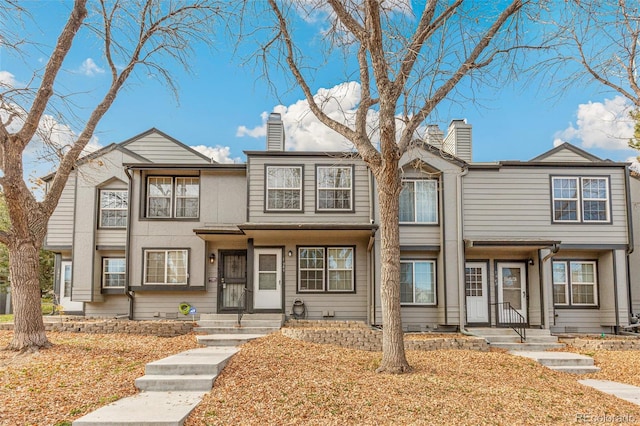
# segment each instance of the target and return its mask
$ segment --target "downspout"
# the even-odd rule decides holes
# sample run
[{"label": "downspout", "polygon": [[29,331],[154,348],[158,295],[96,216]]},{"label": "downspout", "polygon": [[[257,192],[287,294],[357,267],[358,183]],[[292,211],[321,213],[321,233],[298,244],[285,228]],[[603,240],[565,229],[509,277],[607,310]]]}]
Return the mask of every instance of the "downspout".
[{"label": "downspout", "polygon": [[619,334],[620,324],[620,320],[619,305],[617,284],[618,284],[617,270],[617,266],[616,251],[612,249],[611,254],[612,252],[613,274],[614,298],[615,320],[616,324],[615,327],[614,334]]},{"label": "downspout", "polygon": [[125,251],[125,293],[128,299],[128,311],[127,315],[129,320],[133,320],[134,306],[134,292],[129,290],[130,264],[130,258],[129,254],[130,250],[131,230],[132,210],[131,196],[132,190],[132,176],[129,171],[130,167],[125,167],[124,171],[128,178],[128,199],[129,197],[127,216]]},{"label": "downspout", "polygon": [[469,172],[468,166],[465,166],[465,169],[457,177],[457,187],[459,204],[457,214],[457,230],[458,258],[458,270],[459,275],[458,279],[459,289],[459,330],[464,335],[476,337],[481,337],[465,329],[466,319],[465,286],[465,246],[463,238],[463,179]]},{"label": "downspout", "polygon": [[[375,306],[376,300],[376,265],[375,242],[375,231],[372,230],[372,233],[369,240],[368,247],[370,266],[369,270],[370,288],[370,324],[376,324],[376,310]],[[367,167],[368,172],[367,177],[370,204],[369,208],[370,224],[375,224],[375,203],[374,201],[375,197],[373,183],[373,177],[371,169]]]},{"label": "downspout", "polygon": [[630,256],[634,251],[634,247],[635,243],[634,239],[633,218],[633,206],[631,198],[630,175],[629,165],[625,166],[625,181],[627,212],[627,220],[628,246],[626,252],[626,265],[627,281],[628,305],[629,315],[633,316],[632,298],[631,279],[630,260]]}]

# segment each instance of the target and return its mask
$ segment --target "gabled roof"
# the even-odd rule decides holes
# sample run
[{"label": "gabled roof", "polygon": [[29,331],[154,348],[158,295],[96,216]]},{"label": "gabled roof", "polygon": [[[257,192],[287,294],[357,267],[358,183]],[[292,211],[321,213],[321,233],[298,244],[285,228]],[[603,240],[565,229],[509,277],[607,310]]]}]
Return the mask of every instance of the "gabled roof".
[{"label": "gabled roof", "polygon": [[604,160],[594,155],[571,144],[567,142],[565,142],[552,149],[528,161],[531,162],[538,162],[546,160],[564,150],[568,150],[590,162],[601,162],[609,160]]},{"label": "gabled roof", "polygon": [[[452,154],[445,151],[439,147],[420,140],[414,140],[413,143],[407,151],[408,152],[412,147],[423,150],[432,154],[450,163],[462,168],[466,167],[468,163]],[[415,160],[415,158],[406,163],[400,165],[401,168]],[[420,160],[424,162],[421,158]]]},{"label": "gabled roof", "polygon": [[[90,153],[80,158],[76,162],[74,168],[95,159],[107,154],[115,150],[119,151],[136,159],[140,162],[145,163],[149,163],[150,161],[144,157],[132,151],[127,149],[120,144],[113,143]],[[54,177],[56,172],[53,172],[41,178],[45,181],[49,181]]]},{"label": "gabled roof", "polygon": [[120,143],[120,145],[125,147],[130,144],[142,138],[154,133],[158,134],[164,138],[174,143],[184,149],[192,153],[209,162],[216,162],[210,158],[178,140],[154,127],[153,127],[148,130],[130,138]]}]

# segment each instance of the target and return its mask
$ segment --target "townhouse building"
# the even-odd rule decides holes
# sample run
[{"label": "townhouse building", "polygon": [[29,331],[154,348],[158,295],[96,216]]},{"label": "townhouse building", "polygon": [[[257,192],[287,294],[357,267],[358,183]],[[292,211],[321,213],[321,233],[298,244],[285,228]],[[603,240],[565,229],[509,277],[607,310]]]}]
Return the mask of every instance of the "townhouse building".
[{"label": "townhouse building", "polygon": [[[97,151],[79,161],[50,221],[46,247],[56,253],[56,290],[66,312],[81,313],[89,317],[128,317],[133,319],[192,318],[179,313],[180,302],[189,303],[197,314],[237,312],[239,305],[248,312],[265,312],[321,320],[354,320],[381,325],[379,215],[374,176],[356,152],[286,152],[284,129],[278,114],[271,114],[267,123],[267,145],[265,151],[247,151],[245,164],[218,164],[173,138],[155,129]],[[561,332],[614,332],[630,324],[632,314],[640,307],[637,240],[640,181],[630,176],[628,164],[606,161],[566,143],[528,161],[472,162],[472,128],[464,120],[453,120],[445,134],[433,125],[425,141],[417,141],[401,160],[403,187],[400,197],[401,303],[404,328],[416,331],[505,325],[515,312],[526,326]]]}]

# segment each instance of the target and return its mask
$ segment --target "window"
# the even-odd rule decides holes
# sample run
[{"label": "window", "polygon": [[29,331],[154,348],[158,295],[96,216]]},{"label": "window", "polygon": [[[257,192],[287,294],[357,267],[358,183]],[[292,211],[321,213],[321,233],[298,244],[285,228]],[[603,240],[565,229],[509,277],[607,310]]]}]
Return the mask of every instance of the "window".
[{"label": "window", "polygon": [[316,170],[317,200],[317,210],[352,210],[352,166],[338,167],[318,166]]},{"label": "window", "polygon": [[609,222],[609,179],[598,177],[552,177],[553,207],[553,222]]},{"label": "window", "polygon": [[553,270],[554,302],[556,306],[597,306],[597,270],[595,261],[553,261]]},{"label": "window", "polygon": [[355,288],[354,283],[354,247],[298,247],[298,274],[299,280],[298,289],[302,292],[353,292]]},{"label": "window", "polygon": [[123,288],[125,285],[125,258],[103,258],[103,278],[102,282],[103,288]]},{"label": "window", "polygon": [[438,220],[437,207],[437,180],[404,180],[402,184],[402,189],[400,195],[400,207],[399,218],[401,223],[423,223],[436,224]]},{"label": "window", "polygon": [[197,218],[199,215],[199,177],[148,177],[147,196],[147,218]]},{"label": "window", "polygon": [[125,228],[127,224],[128,200],[128,190],[100,190],[100,213],[99,226],[102,228]]},{"label": "window", "polygon": [[188,250],[144,250],[144,284],[161,284],[186,285],[188,276],[187,270],[188,266]]},{"label": "window", "polygon": [[402,260],[400,264],[401,305],[436,305],[435,276],[435,261],[406,261]]},{"label": "window", "polygon": [[288,167],[283,167],[267,166],[266,171],[266,210],[273,211],[302,211],[302,166]]}]

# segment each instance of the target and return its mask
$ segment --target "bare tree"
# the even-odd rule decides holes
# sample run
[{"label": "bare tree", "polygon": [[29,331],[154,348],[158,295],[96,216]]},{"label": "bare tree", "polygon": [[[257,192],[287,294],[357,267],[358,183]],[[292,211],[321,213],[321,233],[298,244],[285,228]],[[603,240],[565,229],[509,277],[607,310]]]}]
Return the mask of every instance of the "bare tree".
[{"label": "bare tree", "polygon": [[[218,5],[212,0],[171,1],[167,0],[97,0],[92,14],[87,7],[87,0],[75,0],[71,12],[43,71],[32,81],[37,81],[37,87],[17,89],[4,87],[0,97],[0,167],[3,173],[0,181],[7,203],[10,221],[10,229],[0,232],[0,243],[6,244],[9,250],[12,292],[15,316],[14,334],[8,348],[16,350],[49,346],[41,314],[38,266],[38,252],[43,243],[49,219],[55,208],[69,176],[79,156],[90,140],[98,124],[136,69],[143,68],[156,74],[175,92],[177,88],[162,61],[173,60],[188,69],[187,56],[196,42],[208,42],[213,19],[219,12]],[[26,147],[38,133],[46,113],[54,107],[54,99],[64,95],[56,85],[59,73],[76,37],[86,31],[91,31],[103,41],[103,52],[111,78],[109,86],[101,100],[97,103],[71,145],[58,150],[59,165],[43,199],[38,201],[31,192],[23,176],[23,157]],[[0,16],[9,16],[18,10],[17,2],[10,1],[1,6]],[[0,30],[2,44],[14,45],[7,41],[7,33]]]},{"label": "bare tree", "polygon": [[[632,148],[640,149],[640,84],[639,76],[640,44],[640,5],[637,1],[617,0],[573,0],[564,3],[563,7],[552,22],[555,28],[554,38],[558,47],[556,64],[564,70],[568,77],[561,80],[561,88],[571,85],[578,85],[595,82],[600,84],[606,90],[621,95],[631,104],[630,119],[636,122],[635,134],[631,139],[629,144]],[[567,66],[575,65],[569,69],[576,72],[567,72]],[[622,135],[611,135],[616,138]]]},{"label": "bare tree", "polygon": [[[434,113],[437,106],[446,98],[459,102],[468,101],[455,91],[463,78],[473,79],[474,83],[503,84],[496,76],[507,78],[514,70],[513,54],[523,42],[519,39],[521,20],[526,18],[522,7],[529,2],[521,0],[503,3],[428,0],[418,16],[414,16],[407,1],[372,0],[284,1],[269,0],[267,10],[261,10],[262,2],[245,2],[245,16],[259,16],[264,30],[268,33],[255,57],[262,61],[267,78],[274,66],[293,77],[293,84],[302,90],[311,110],[318,120],[350,141],[371,169],[376,179],[381,219],[381,294],[383,325],[383,357],[378,372],[401,373],[410,370],[405,354],[400,309],[399,195],[401,190],[400,158],[412,144],[416,133]],[[337,120],[330,117],[322,107],[332,99],[314,95],[314,76],[328,62],[335,64],[337,60],[345,63],[348,78],[359,82],[362,94],[353,119]],[[324,56],[305,55],[308,32],[299,30],[305,20],[318,22],[321,18],[323,25]],[[260,38],[260,32],[250,24],[252,39]],[[378,116],[373,131],[367,117],[371,115]],[[270,28],[265,28],[264,23],[269,15],[274,18]],[[373,136],[379,134],[379,146]]]}]

